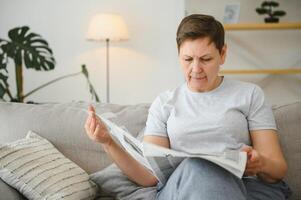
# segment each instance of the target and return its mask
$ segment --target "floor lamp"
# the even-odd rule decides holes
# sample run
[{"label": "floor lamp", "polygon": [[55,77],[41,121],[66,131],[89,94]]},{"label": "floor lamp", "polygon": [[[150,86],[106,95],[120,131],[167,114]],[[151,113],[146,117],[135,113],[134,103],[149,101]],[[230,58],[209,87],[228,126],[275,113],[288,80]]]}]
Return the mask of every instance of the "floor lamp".
[{"label": "floor lamp", "polygon": [[112,14],[96,14],[91,20],[88,29],[86,37],[88,40],[93,41],[101,42],[105,41],[106,43],[106,93],[107,103],[110,103],[110,77],[109,54],[109,46],[111,41],[121,41],[128,40],[129,38],[127,27],[123,19],[120,15]]}]

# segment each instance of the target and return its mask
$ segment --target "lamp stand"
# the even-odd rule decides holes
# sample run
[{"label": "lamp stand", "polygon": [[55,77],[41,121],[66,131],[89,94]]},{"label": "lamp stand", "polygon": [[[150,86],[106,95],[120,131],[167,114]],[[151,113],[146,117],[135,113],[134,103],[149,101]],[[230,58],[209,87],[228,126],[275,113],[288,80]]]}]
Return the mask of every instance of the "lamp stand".
[{"label": "lamp stand", "polygon": [[110,103],[110,79],[109,81],[110,77],[109,62],[109,39],[106,39],[106,95],[107,103]]}]

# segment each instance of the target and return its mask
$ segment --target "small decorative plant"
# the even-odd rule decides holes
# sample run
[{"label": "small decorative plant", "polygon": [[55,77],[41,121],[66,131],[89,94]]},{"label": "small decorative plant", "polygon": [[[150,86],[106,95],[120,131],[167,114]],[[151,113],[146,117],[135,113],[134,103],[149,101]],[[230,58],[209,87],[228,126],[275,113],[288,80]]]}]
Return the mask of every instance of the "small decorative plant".
[{"label": "small decorative plant", "polygon": [[268,15],[269,16],[264,19],[266,23],[278,23],[279,21],[279,17],[286,15],[286,12],[281,10],[274,10],[272,9],[279,6],[279,3],[278,3],[274,1],[264,1],[261,5],[261,7],[260,8],[256,8],[256,12],[261,15],[264,14]]},{"label": "small decorative plant", "polygon": [[[76,73],[63,76],[48,82],[25,94],[24,95],[23,87],[24,83],[23,76],[23,72],[24,66],[28,69],[33,69],[39,71],[43,70],[46,71],[53,70],[55,67],[55,60],[52,51],[45,40],[39,35],[35,33],[29,32],[29,27],[24,26],[22,27],[17,27],[12,29],[8,32],[8,36],[11,40],[0,39],[0,100],[15,102],[24,102],[24,99],[33,93],[47,86],[48,85],[65,78],[81,74],[83,74],[87,80],[92,97],[99,103],[99,99],[89,79],[88,72],[84,64],[82,68],[81,72]],[[11,91],[9,87],[8,81],[9,73],[7,69],[9,58],[13,60],[15,65],[16,95],[14,96]]]}]

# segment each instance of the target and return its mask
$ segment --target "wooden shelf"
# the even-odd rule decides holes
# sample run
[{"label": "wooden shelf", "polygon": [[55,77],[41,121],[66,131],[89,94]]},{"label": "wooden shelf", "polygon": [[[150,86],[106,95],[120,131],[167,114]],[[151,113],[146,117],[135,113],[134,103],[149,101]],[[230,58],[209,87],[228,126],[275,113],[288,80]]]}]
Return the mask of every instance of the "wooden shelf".
[{"label": "wooden shelf", "polygon": [[301,69],[265,69],[247,70],[237,70],[233,69],[235,70],[223,70],[219,73],[222,74],[301,74]]},{"label": "wooden shelf", "polygon": [[225,31],[226,30],[271,30],[280,29],[284,30],[289,29],[301,29],[301,23],[241,23],[237,24],[224,24]]},{"label": "wooden shelf", "polygon": [[[297,22],[295,23],[248,23],[228,24],[224,24],[224,27],[226,31],[231,31],[242,30],[240,31],[249,30],[294,30],[301,29],[301,22]],[[219,73],[222,74],[231,74],[235,75],[240,74],[276,74],[280,75],[287,74],[301,74],[301,68],[295,68],[293,69],[248,69],[235,69],[223,70]]]}]

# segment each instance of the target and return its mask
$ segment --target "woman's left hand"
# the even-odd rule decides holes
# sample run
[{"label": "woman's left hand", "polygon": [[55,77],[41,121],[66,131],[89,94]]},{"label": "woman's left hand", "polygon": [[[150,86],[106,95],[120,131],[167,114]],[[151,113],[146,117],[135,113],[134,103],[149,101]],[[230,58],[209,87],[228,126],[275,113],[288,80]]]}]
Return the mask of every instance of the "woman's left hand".
[{"label": "woman's left hand", "polygon": [[244,175],[249,176],[253,176],[262,171],[263,163],[263,158],[258,151],[257,151],[250,146],[245,145],[242,149],[243,152],[244,150],[247,154],[247,161],[246,168],[244,174]]}]

